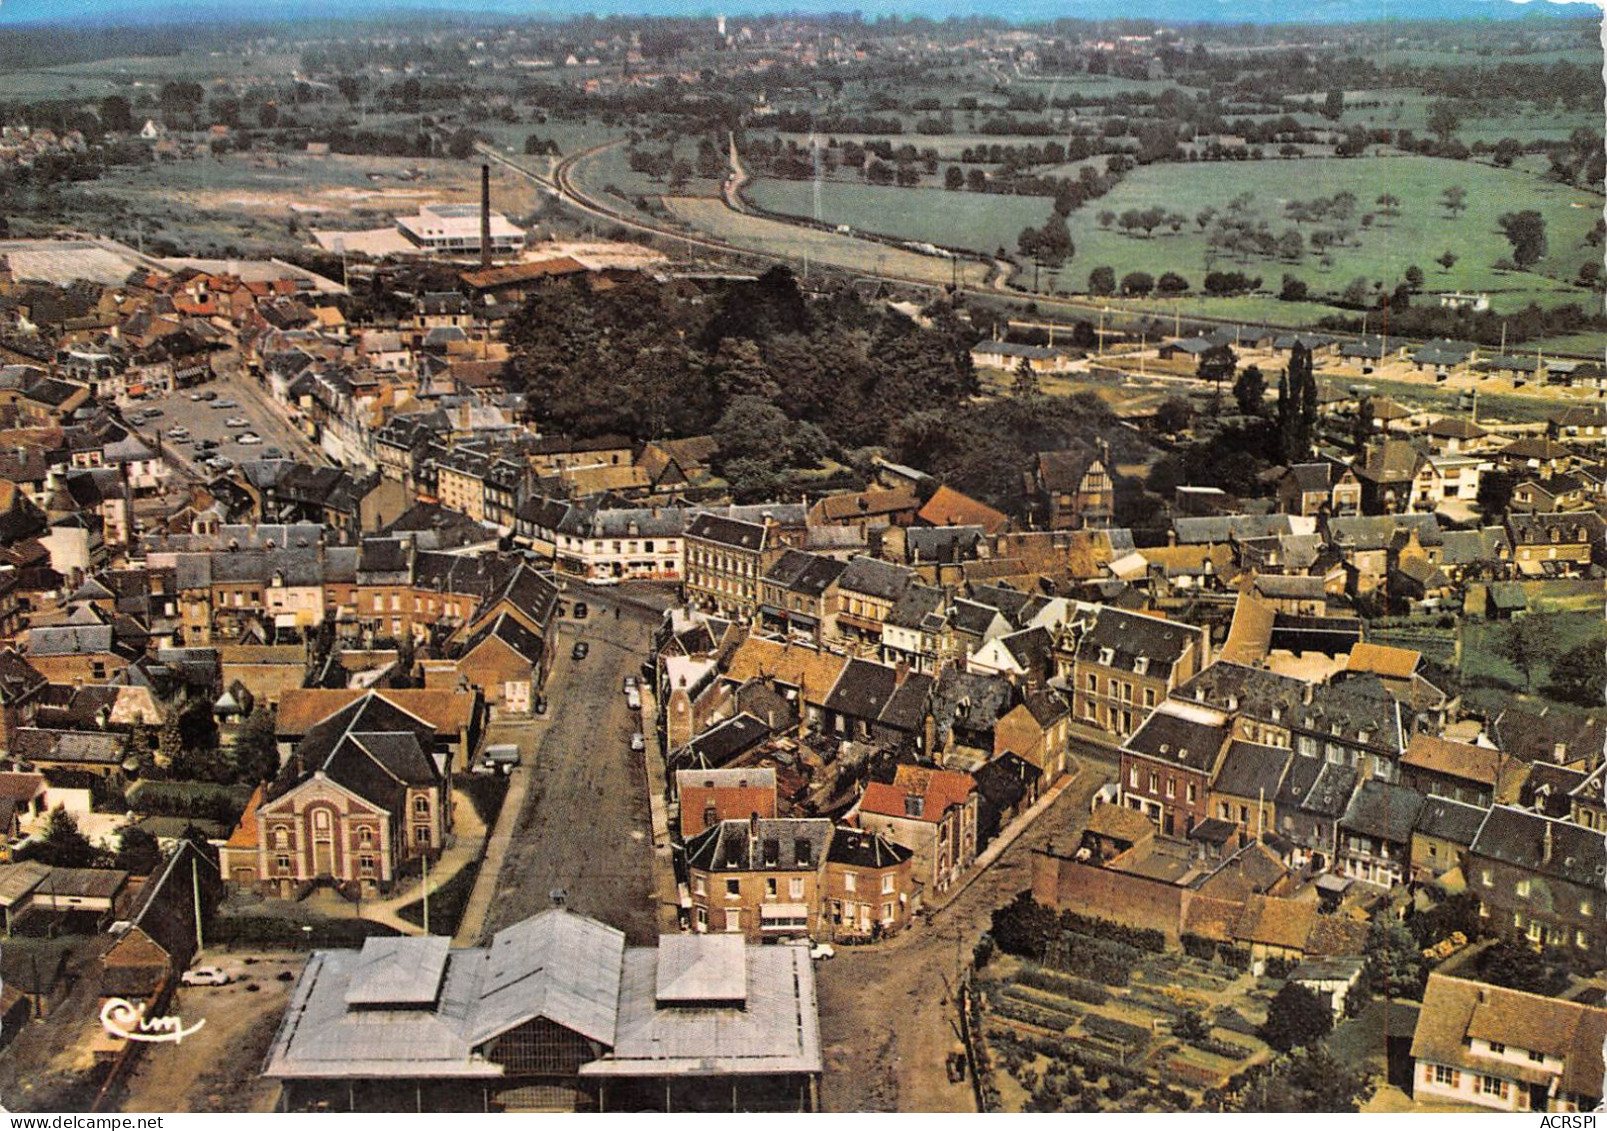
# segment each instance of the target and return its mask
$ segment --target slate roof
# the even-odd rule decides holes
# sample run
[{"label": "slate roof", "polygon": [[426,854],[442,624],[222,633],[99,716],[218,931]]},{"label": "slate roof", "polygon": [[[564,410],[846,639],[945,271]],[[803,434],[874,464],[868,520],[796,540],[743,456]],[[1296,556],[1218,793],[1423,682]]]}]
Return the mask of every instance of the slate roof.
[{"label": "slate roof", "polygon": [[833,559],[788,548],[763,576],[763,581],[778,586],[785,591],[819,599],[847,568],[846,564]]},{"label": "slate roof", "polygon": [[1497,805],[1490,810],[1471,847],[1473,853],[1542,875],[1600,891],[1607,891],[1607,840],[1601,833],[1567,821],[1556,820],[1509,806]]},{"label": "slate roof", "polygon": [[1472,845],[1487,811],[1479,807],[1440,797],[1426,797],[1414,826],[1414,833],[1464,846]]},{"label": "slate roof", "polygon": [[1154,760],[1209,774],[1215,767],[1231,729],[1228,716],[1205,707],[1168,700],[1155,710],[1123,745],[1123,749]]},{"label": "slate roof", "polygon": [[[1166,680],[1174,666],[1198,640],[1198,630],[1176,621],[1102,606],[1097,609],[1093,623],[1078,642],[1075,655],[1080,663],[1097,663],[1125,672],[1136,671],[1139,659],[1147,659],[1147,675]],[[1107,650],[1111,654],[1108,662],[1100,658]]]},{"label": "slate roof", "polygon": [[1249,743],[1241,740],[1233,740],[1229,744],[1212,786],[1214,791],[1238,797],[1255,798],[1262,795],[1271,800],[1276,797],[1292,755],[1287,749]]},{"label": "slate roof", "polygon": [[816,871],[824,863],[833,835],[833,822],[823,818],[759,818],[755,835],[752,820],[726,819],[693,837],[686,845],[687,867],[703,871]]},{"label": "slate roof", "polygon": [[1423,795],[1407,787],[1368,778],[1356,790],[1341,820],[1342,827],[1357,834],[1374,837],[1392,843],[1401,844],[1409,841],[1412,829],[1424,803]]},{"label": "slate roof", "polygon": [[880,869],[894,867],[909,859],[913,854],[912,850],[889,840],[880,834],[840,824],[834,831],[827,857],[829,863],[868,869]]},{"label": "slate roof", "polygon": [[757,552],[763,549],[766,543],[766,528],[762,525],[723,517],[718,515],[704,513],[693,516],[686,528],[686,538],[694,538],[751,552]]},{"label": "slate roof", "polygon": [[397,812],[409,786],[435,785],[442,778],[440,769],[430,754],[435,738],[435,727],[371,691],[312,727],[304,735],[264,796],[271,803],[319,773],[389,812]]},{"label": "slate roof", "polygon": [[894,603],[915,579],[914,571],[904,567],[869,557],[857,557],[847,564],[837,578],[839,591],[865,594]]}]

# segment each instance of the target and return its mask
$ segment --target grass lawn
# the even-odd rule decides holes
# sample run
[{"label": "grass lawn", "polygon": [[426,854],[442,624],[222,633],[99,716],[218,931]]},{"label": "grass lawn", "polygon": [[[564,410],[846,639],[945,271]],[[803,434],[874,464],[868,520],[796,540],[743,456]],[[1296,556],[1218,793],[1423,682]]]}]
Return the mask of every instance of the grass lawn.
[{"label": "grass lawn", "polygon": [[[1051,212],[1051,200],[1042,197],[1006,196],[939,189],[914,189],[823,181],[820,186],[821,218],[824,222],[909,240],[990,253],[1001,246],[1012,250],[1023,227],[1042,225]],[[756,204],[770,211],[813,219],[815,211],[813,182],[764,179],[750,185],[747,192]]]},{"label": "grass lawn", "polygon": [[[1083,206],[1068,219],[1077,254],[1059,278],[1061,290],[1083,291],[1091,268],[1110,264],[1119,276],[1130,271],[1179,271],[1198,288],[1203,280],[1206,242],[1193,216],[1207,205],[1220,209],[1240,193],[1250,192],[1275,234],[1296,226],[1284,218],[1284,204],[1348,191],[1356,194],[1363,212],[1373,209],[1376,198],[1387,191],[1402,199],[1401,214],[1359,231],[1355,245],[1332,250],[1333,267],[1326,271],[1309,251],[1298,263],[1258,258],[1241,265],[1218,259],[1218,267],[1258,274],[1273,288],[1284,273],[1300,277],[1318,294],[1336,292],[1357,276],[1393,284],[1414,264],[1424,269],[1427,291],[1462,290],[1489,291],[1496,309],[1512,309],[1533,300],[1548,304],[1564,301],[1591,302],[1590,294],[1567,285],[1587,259],[1598,255],[1583,242],[1602,209],[1600,197],[1509,170],[1434,158],[1402,156],[1377,158],[1276,160],[1222,164],[1158,164],[1132,170],[1111,194]],[[1495,272],[1491,265],[1511,252],[1495,221],[1500,214],[1535,208],[1546,218],[1549,255],[1539,264],[1543,274]],[[1178,235],[1163,228],[1152,238],[1099,228],[1098,214],[1154,206],[1187,213],[1190,221]],[[1467,189],[1468,209],[1454,220],[1439,204],[1443,190],[1455,184]],[[1459,257],[1449,272],[1433,262],[1447,249]]]},{"label": "grass lawn", "polygon": [[[462,869],[431,893],[429,901],[429,929],[431,934],[454,935],[471,896],[482,862],[475,860],[465,865]],[[423,925],[423,899],[396,910],[397,917],[416,925]]]},{"label": "grass lawn", "polygon": [[[1527,692],[1523,673],[1499,654],[1499,644],[1505,625],[1470,618],[1465,624],[1462,669],[1464,677],[1504,684],[1517,691]],[[1592,598],[1579,598],[1590,606],[1576,611],[1536,611],[1527,615],[1544,620],[1548,638],[1553,641],[1559,654],[1579,644],[1601,639],[1607,634],[1604,630],[1600,592]],[[1535,693],[1541,692],[1549,680],[1550,664],[1536,664],[1532,686]],[[1530,595],[1544,591],[1525,586]]]}]

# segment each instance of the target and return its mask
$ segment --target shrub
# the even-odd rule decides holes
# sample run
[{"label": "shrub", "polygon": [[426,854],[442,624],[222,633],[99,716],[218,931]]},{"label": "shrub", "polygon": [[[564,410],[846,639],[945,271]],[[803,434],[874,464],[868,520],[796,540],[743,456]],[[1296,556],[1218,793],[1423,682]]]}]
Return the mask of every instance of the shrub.
[{"label": "shrub", "polygon": [[1084,979],[1038,967],[1031,967],[1022,971],[1016,979],[1020,984],[1063,996],[1073,1000],[1096,1005],[1107,1004],[1111,996],[1104,987]]}]

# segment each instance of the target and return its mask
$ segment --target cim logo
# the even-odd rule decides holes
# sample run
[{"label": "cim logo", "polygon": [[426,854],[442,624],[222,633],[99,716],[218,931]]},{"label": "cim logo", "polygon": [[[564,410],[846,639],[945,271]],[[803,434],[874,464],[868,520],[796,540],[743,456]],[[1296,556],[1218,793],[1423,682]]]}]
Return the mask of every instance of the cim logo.
[{"label": "cim logo", "polygon": [[205,1018],[186,1029],[180,1016],[145,1017],[145,1004],[135,1004],[120,998],[112,998],[105,1003],[99,1016],[106,1032],[113,1036],[146,1043],[178,1043],[204,1026]]}]

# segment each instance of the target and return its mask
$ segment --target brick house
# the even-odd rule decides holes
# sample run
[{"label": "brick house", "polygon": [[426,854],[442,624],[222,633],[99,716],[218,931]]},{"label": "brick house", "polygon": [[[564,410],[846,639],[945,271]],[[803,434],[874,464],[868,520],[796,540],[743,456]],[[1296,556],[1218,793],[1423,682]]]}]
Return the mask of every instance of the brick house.
[{"label": "brick house", "polygon": [[824,916],[833,939],[860,939],[885,937],[907,928],[920,906],[924,885],[915,877],[913,851],[879,834],[847,826],[838,826],[833,836],[825,870],[825,899]]},{"label": "brick house", "polygon": [[900,764],[892,784],[871,782],[849,815],[862,829],[880,834],[913,850],[915,878],[935,892],[945,891],[975,860],[977,850],[979,796],[971,774]]},{"label": "brick house", "polygon": [[1164,837],[1182,839],[1211,816],[1210,789],[1232,733],[1228,715],[1202,705],[1169,700],[1155,710],[1121,747],[1121,804],[1148,815]]},{"label": "brick house", "polygon": [[763,820],[777,816],[777,790],[775,769],[767,767],[743,767],[706,770],[681,770],[676,772],[676,792],[679,802],[679,831],[683,841],[690,841],[708,828],[728,820],[747,820],[756,815]]},{"label": "brick house", "polygon": [[1513,807],[1498,804],[1490,810],[1469,850],[1468,887],[1480,897],[1481,913],[1498,932],[1524,936],[1531,942],[1567,948],[1597,958],[1607,945],[1607,841],[1600,832]]},{"label": "brick house", "polygon": [[834,828],[829,820],[817,818],[766,819],[755,815],[743,820],[724,820],[705,829],[685,844],[693,930],[700,932],[740,932],[750,941],[805,937],[825,928],[821,920],[826,859]]},{"label": "brick house", "polygon": [[1205,664],[1208,646],[1204,629],[1165,619],[1102,605],[1075,643],[1072,709],[1076,721],[1123,738],[1132,735],[1147,714]]}]

